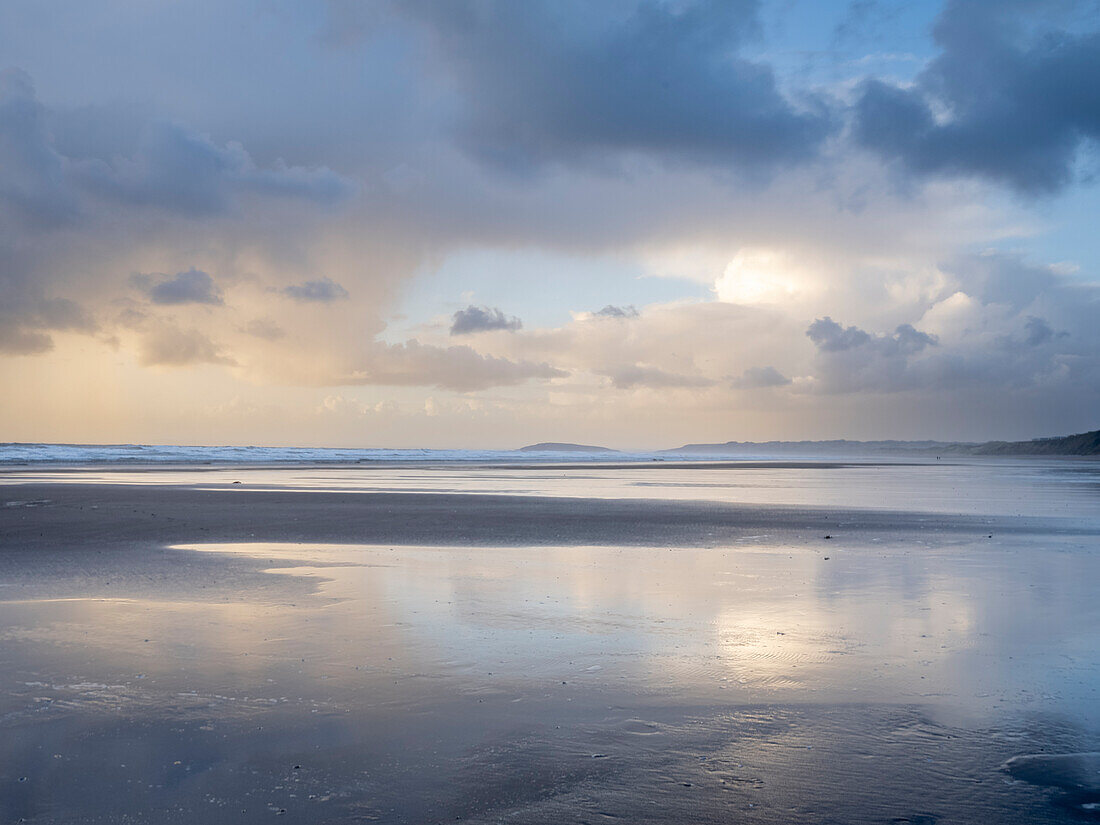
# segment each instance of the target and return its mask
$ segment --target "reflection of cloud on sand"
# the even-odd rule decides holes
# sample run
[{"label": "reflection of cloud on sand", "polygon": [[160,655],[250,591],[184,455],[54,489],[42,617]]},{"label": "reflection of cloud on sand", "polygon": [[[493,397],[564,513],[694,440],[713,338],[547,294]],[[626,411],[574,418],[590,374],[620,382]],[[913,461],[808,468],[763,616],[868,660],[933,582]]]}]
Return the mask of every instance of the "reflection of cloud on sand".
[{"label": "reflection of cloud on sand", "polygon": [[[1066,675],[1042,664],[1058,654],[1053,645],[1028,665],[1011,663],[1011,649],[1029,647],[1044,631],[1035,622],[1036,605],[1024,571],[1032,562],[1014,554],[1008,557],[1022,568],[990,580],[989,566],[1005,564],[1005,557],[981,544],[944,549],[899,545],[833,549],[831,561],[809,548],[754,546],[704,550],[594,547],[455,548],[277,545],[203,545],[192,549],[236,553],[307,566],[273,567],[272,572],[316,577],[323,607],[295,606],[310,625],[296,624],[315,647],[313,657],[339,666],[349,651],[367,651],[383,637],[417,668],[459,678],[493,676],[493,685],[513,687],[575,681],[598,689],[727,701],[908,701],[956,706],[980,715],[993,698],[1023,703]],[[1017,619],[1003,614],[1005,592],[1017,600]]]}]

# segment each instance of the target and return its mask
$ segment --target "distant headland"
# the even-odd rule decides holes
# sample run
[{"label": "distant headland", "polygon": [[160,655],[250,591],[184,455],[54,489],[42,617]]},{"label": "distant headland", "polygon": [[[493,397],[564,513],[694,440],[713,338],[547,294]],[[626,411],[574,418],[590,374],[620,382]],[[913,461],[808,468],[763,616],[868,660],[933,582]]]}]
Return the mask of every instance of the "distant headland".
[{"label": "distant headland", "polygon": [[1037,455],[1062,456],[1085,456],[1100,455],[1100,429],[1075,435],[1009,442],[1004,441],[972,442],[906,441],[891,440],[871,441],[838,440],[810,441],[730,442],[706,444],[690,444],[660,452],[673,454],[720,455],[769,454],[836,455],[902,453],[911,454],[1010,456]]},{"label": "distant headland", "polygon": [[542,442],[518,448],[517,452],[560,452],[613,453],[619,451],[607,447],[556,442]]},{"label": "distant headland", "polygon": [[[737,456],[787,455],[808,456],[878,455],[889,454],[956,456],[1100,456],[1100,430],[1073,435],[1020,441],[961,442],[885,440],[865,441],[851,440],[789,441],[702,443],[690,443],[676,448],[653,451],[659,455]],[[543,442],[518,448],[517,452],[617,453],[621,451],[601,446],[556,442]]]}]

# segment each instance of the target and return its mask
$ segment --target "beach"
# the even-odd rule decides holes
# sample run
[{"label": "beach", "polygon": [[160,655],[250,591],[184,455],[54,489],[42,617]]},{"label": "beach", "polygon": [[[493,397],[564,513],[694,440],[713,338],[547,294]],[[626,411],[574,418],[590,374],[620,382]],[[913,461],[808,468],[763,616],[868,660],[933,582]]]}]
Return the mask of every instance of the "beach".
[{"label": "beach", "polygon": [[5,822],[427,822],[1073,822],[1096,816],[1100,797],[1100,646],[1095,583],[1100,577],[1100,466],[1093,461],[1037,460],[940,462],[838,461],[490,464],[330,466],[9,467],[0,473],[0,817]]}]

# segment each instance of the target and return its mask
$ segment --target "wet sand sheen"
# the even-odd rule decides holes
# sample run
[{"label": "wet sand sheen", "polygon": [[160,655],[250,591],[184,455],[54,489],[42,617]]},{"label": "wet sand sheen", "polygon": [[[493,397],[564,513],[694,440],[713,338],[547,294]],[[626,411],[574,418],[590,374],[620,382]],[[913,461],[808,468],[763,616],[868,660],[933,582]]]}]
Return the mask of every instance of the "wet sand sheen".
[{"label": "wet sand sheen", "polygon": [[[1026,754],[1087,754],[1098,749],[1097,606],[1091,589],[1100,571],[1095,528],[1079,519],[1025,519],[664,503],[466,496],[270,494],[270,506],[240,512],[239,495],[173,488],[57,484],[6,490],[7,499],[50,503],[4,509],[0,562],[0,820],[206,822],[302,821],[481,822],[1064,822],[1088,815],[1095,797],[1075,779],[1089,760],[1028,761]],[[444,543],[398,541],[435,534]]]}]

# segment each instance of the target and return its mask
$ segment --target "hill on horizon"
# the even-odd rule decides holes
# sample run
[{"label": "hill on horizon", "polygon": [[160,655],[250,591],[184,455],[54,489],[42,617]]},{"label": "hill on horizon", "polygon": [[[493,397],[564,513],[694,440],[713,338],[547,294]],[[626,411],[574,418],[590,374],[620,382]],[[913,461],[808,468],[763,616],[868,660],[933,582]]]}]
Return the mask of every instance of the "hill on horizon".
[{"label": "hill on horizon", "polygon": [[993,441],[978,445],[973,454],[984,455],[1100,455],[1100,429],[1078,434],[1060,437],[1044,438],[1015,442]]},{"label": "hill on horizon", "polygon": [[873,453],[939,453],[955,455],[1048,455],[1085,456],[1100,455],[1100,429],[1068,436],[1043,438],[1026,441],[955,442],[886,440],[874,441],[859,441],[842,439],[818,441],[731,442],[707,444],[687,444],[679,448],[660,451],[666,453],[722,454],[765,453],[801,453],[822,452],[830,454]]},{"label": "hill on horizon", "polygon": [[600,446],[556,442],[543,442],[535,444],[529,445],[520,448],[516,451],[523,452],[548,452],[552,451],[563,452],[594,452],[601,453],[606,452],[611,453],[620,451],[609,448]]}]

